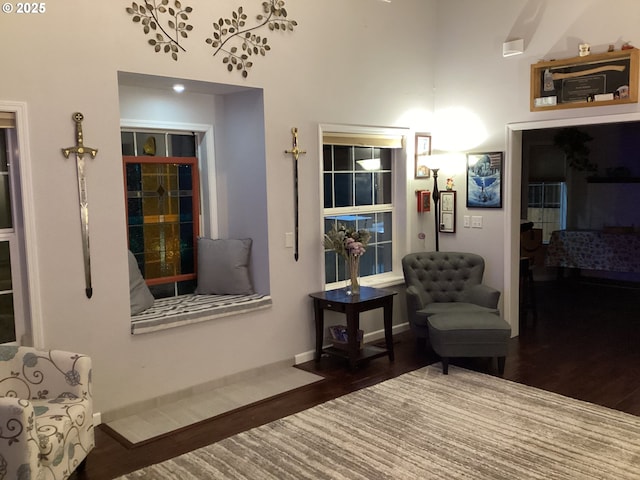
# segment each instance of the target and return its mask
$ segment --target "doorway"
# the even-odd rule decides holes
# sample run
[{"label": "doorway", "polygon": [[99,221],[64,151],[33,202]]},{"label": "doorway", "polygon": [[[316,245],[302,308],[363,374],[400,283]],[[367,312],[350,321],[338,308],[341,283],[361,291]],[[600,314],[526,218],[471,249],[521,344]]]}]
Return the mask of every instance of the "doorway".
[{"label": "doorway", "polygon": [[[520,237],[520,224],[522,197],[522,136],[524,131],[533,130],[594,125],[606,125],[616,123],[636,122],[640,121],[640,113],[631,113],[605,116],[559,119],[507,124],[507,147],[508,181],[506,186],[505,233],[505,255],[506,259],[504,275],[505,281],[505,315],[510,319],[519,319],[519,269]],[[519,328],[517,320],[512,322],[512,330],[515,335],[519,335]]]}]

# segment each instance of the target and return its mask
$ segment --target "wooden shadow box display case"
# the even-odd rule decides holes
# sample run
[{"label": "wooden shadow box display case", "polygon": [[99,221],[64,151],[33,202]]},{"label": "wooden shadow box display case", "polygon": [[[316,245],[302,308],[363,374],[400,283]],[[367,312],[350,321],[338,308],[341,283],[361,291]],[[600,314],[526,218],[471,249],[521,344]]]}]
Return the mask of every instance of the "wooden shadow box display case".
[{"label": "wooden shadow box display case", "polygon": [[538,111],[634,103],[638,102],[639,51],[636,47],[622,50],[576,57],[560,60],[544,61],[531,65],[531,88],[530,111]]}]

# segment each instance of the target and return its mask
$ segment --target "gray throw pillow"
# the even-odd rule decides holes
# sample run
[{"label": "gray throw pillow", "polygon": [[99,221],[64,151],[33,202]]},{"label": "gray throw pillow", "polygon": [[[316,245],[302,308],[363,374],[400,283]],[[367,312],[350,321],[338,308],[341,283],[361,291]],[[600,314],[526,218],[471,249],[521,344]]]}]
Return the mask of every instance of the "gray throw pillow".
[{"label": "gray throw pillow", "polygon": [[252,239],[211,239],[199,237],[198,242],[198,257],[197,288],[195,293],[200,295],[213,294],[221,295],[230,294],[244,295],[255,293],[251,281],[249,267]]},{"label": "gray throw pillow", "polygon": [[154,305],[154,298],[147,286],[141,273],[134,255],[131,251],[128,251],[129,276],[130,296],[130,301],[131,315],[136,315]]}]

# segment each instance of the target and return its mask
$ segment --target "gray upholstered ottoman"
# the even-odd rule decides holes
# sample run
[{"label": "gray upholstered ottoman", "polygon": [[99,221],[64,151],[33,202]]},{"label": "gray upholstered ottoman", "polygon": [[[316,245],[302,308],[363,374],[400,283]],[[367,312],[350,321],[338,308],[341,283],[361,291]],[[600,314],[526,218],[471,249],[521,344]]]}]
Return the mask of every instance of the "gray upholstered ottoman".
[{"label": "gray upholstered ottoman", "polygon": [[508,345],[511,334],[511,326],[498,315],[491,313],[477,312],[479,313],[442,313],[429,316],[427,321],[429,334],[429,340],[433,349],[442,358],[443,373],[448,374],[449,357],[497,357],[499,373],[503,374]]}]

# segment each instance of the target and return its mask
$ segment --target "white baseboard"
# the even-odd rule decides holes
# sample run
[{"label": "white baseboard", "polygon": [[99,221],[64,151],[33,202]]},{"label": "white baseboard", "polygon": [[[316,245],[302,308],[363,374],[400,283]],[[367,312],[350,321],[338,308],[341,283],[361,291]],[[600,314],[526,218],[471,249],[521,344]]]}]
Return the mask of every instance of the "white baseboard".
[{"label": "white baseboard", "polygon": [[[301,353],[294,356],[294,364],[297,365],[314,359],[315,350],[305,352]],[[384,339],[384,329],[380,329],[373,332],[367,333],[364,336],[363,342],[368,343],[382,339]],[[408,322],[396,325],[393,325],[392,330],[394,334],[400,333],[409,329],[410,328]]]}]

